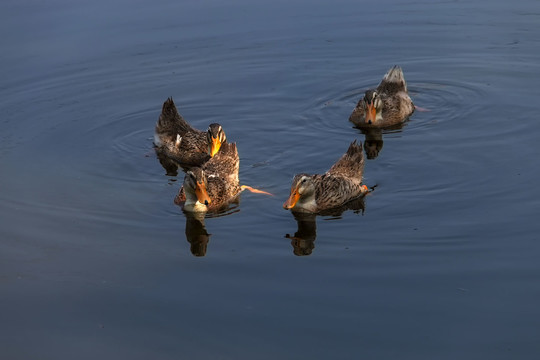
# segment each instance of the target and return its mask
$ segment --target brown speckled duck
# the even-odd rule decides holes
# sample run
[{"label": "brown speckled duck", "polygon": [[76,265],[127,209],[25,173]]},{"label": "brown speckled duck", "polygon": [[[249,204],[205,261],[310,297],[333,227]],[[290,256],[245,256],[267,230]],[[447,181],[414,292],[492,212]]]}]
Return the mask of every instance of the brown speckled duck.
[{"label": "brown speckled duck", "polygon": [[346,153],[324,174],[309,175],[304,173],[298,174],[294,177],[289,197],[283,205],[284,209],[290,209],[296,212],[320,213],[326,210],[342,206],[348,202],[361,196],[368,192],[367,186],[362,184],[364,164],[364,157],[361,143],[356,144],[356,140],[350,144]]},{"label": "brown speckled duck", "polygon": [[356,126],[360,128],[384,128],[404,122],[414,111],[414,106],[412,101],[408,94],[406,81],[405,81],[402,69],[398,66],[394,66],[386,73],[381,82],[375,90],[371,89],[366,91],[364,96],[358,103],[350,116],[349,120]]},{"label": "brown speckled duck", "polygon": [[218,211],[226,207],[237,198],[238,194],[243,190],[239,183],[239,158],[237,148],[235,143],[223,143],[218,153],[209,160],[202,167],[194,167],[187,171],[184,180],[183,185],[174,201],[177,205],[182,206],[185,211],[195,212]]},{"label": "brown speckled duck", "polygon": [[163,104],[162,111],[155,127],[154,144],[158,153],[174,160],[181,165],[194,166],[199,166],[203,164],[216,154],[219,150],[222,144],[226,142],[226,135],[220,124],[215,123],[210,125],[206,132],[198,130],[189,125],[178,112],[172,98],[168,98]]}]

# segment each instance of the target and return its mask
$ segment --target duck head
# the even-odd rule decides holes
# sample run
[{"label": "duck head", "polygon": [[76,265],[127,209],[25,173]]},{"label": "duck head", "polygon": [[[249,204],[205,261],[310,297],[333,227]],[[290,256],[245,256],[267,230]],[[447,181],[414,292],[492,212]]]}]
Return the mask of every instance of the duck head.
[{"label": "duck head", "polygon": [[365,116],[365,120],[366,124],[370,124],[370,125],[375,123],[377,119],[377,114],[381,112],[382,108],[382,102],[377,92],[373,90],[366,90],[363,100],[363,105]]},{"label": "duck head", "polygon": [[283,205],[284,209],[290,209],[302,211],[302,210],[313,211],[314,208],[316,208],[315,197],[315,183],[312,176],[305,174],[299,174],[294,177],[290,192],[289,198],[285,202]]},{"label": "duck head", "polygon": [[193,204],[196,209],[205,209],[211,202],[210,198],[207,191],[207,180],[206,176],[204,172],[201,168],[192,168],[191,170],[187,171],[185,176],[183,185],[186,197],[186,203]]},{"label": "duck head", "polygon": [[212,123],[208,128],[207,132],[208,154],[212,157],[218,152],[222,144],[226,142],[226,135],[221,125],[216,123]]}]

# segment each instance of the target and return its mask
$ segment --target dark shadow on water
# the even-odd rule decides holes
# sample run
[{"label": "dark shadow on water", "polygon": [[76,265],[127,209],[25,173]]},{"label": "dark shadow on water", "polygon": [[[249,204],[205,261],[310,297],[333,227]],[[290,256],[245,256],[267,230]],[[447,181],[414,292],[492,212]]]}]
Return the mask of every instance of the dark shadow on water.
[{"label": "dark shadow on water", "polygon": [[378,129],[371,129],[363,131],[365,135],[365,139],[363,145],[365,153],[368,159],[376,159],[383,147],[382,130]]},{"label": "dark shadow on water", "polygon": [[209,241],[212,234],[208,233],[206,228],[205,219],[231,215],[240,211],[239,206],[239,199],[237,198],[235,202],[232,203],[227,207],[218,212],[204,213],[183,211],[186,218],[185,231],[186,239],[190,245],[191,254],[197,257],[202,257],[206,255]]},{"label": "dark shadow on water", "polygon": [[285,238],[291,239],[291,243],[294,255],[299,256],[304,256],[311,255],[315,247],[316,233],[316,220],[317,216],[322,216],[329,217],[324,220],[337,220],[341,219],[341,215],[347,210],[351,210],[355,213],[363,215],[365,210],[365,195],[349,202],[341,207],[328,210],[326,210],[318,214],[291,212],[297,222],[298,228],[294,235],[286,234]]},{"label": "dark shadow on water", "polygon": [[208,233],[205,226],[205,213],[191,213],[185,212],[186,218],[185,233],[187,241],[190,243],[190,250],[193,255],[199,257],[205,256],[207,251],[208,244],[211,234]]},{"label": "dark shadow on water", "polygon": [[164,169],[166,171],[166,175],[169,176],[177,176],[178,174],[179,164],[162,153],[162,152],[155,150],[156,155],[161,165]]},{"label": "dark shadow on water", "polygon": [[367,159],[372,160],[378,157],[379,154],[383,147],[384,142],[383,139],[383,134],[392,133],[402,132],[403,128],[407,122],[399,124],[389,127],[381,129],[381,128],[366,127],[364,128],[356,127],[365,137],[363,144],[364,149]]},{"label": "dark shadow on water", "polygon": [[286,234],[285,237],[291,239],[291,244],[293,248],[293,253],[298,256],[302,256],[311,255],[312,252],[315,246],[314,244],[316,237],[316,215],[312,214],[302,213],[292,213],[296,221],[297,221],[298,229],[293,236]]}]

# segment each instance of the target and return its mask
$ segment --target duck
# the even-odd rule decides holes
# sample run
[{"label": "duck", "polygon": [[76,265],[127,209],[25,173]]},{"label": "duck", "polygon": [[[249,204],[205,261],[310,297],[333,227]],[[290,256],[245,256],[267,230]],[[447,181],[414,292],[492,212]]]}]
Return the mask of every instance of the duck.
[{"label": "duck", "polygon": [[183,184],[177,195],[175,196],[174,203],[181,206],[185,212],[197,212],[218,211],[228,207],[228,205],[234,202],[243,189],[239,184],[239,158],[236,143],[223,143],[218,153],[201,166],[193,167],[186,171]]},{"label": "duck", "polygon": [[158,154],[171,159],[184,166],[200,166],[217,154],[222,144],[226,143],[227,140],[225,132],[220,124],[216,123],[210,124],[206,132],[193,128],[179,113],[173,100],[170,96],[163,104],[162,111],[156,124],[154,138],[154,145]]},{"label": "duck", "polygon": [[415,107],[408,93],[407,86],[401,67],[395,65],[384,76],[382,80],[376,89],[370,89],[365,92],[364,96],[360,99],[349,118],[349,121],[359,128],[383,128],[402,123],[408,119],[413,114]]},{"label": "duck", "polygon": [[362,184],[363,179],[364,159],[362,144],[354,140],[350,145],[346,152],[326,173],[312,175],[305,173],[301,173],[294,176],[289,196],[283,205],[283,208],[294,212],[313,213],[322,213],[326,210],[337,208],[368,193],[368,187]]}]

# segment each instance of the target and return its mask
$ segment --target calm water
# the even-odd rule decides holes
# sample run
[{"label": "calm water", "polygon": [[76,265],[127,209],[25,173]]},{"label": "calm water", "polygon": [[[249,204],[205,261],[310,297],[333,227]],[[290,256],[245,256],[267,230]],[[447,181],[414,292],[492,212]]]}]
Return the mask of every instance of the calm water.
[{"label": "calm water", "polygon": [[[0,111],[0,351],[5,359],[501,359],[536,358],[540,352],[540,339],[539,146],[540,3],[536,1],[278,1],[144,1],[5,1],[0,4]],[[239,206],[225,216],[202,219],[187,218],[172,202],[184,175],[168,176],[152,150],[153,129],[164,100],[172,95],[184,117],[200,130],[215,121],[223,124],[229,139],[239,144],[241,183],[271,191],[275,197],[243,193]],[[365,181],[376,188],[355,210],[338,215],[296,219],[282,208],[295,172],[325,172],[356,138],[377,149],[366,163]],[[402,129],[366,134],[352,127],[347,118],[365,89],[376,85],[393,64],[402,65],[414,103],[431,111],[415,113]]]}]

